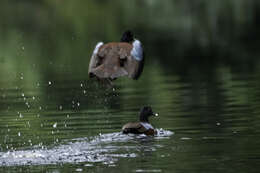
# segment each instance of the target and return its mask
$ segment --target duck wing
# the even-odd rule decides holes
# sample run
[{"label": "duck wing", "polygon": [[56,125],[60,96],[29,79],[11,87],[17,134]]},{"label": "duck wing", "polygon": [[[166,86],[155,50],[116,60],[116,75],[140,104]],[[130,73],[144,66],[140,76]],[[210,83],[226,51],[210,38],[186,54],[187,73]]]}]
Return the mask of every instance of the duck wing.
[{"label": "duck wing", "polygon": [[145,132],[146,130],[146,128],[142,126],[143,125],[139,122],[131,122],[126,124],[122,127],[122,129],[123,133],[128,134],[128,133],[141,134]]},{"label": "duck wing", "polygon": [[88,72],[88,73],[90,77],[96,67],[100,64],[101,64],[101,60],[103,59],[101,59],[97,56],[99,49],[103,44],[103,42],[99,42],[99,44],[98,42],[92,54],[89,65]]},{"label": "duck wing", "polygon": [[132,58],[128,58],[126,62],[124,67],[125,69],[128,73],[128,77],[136,80],[139,78],[143,70],[144,64],[144,58],[142,61],[138,61],[131,57]]},{"label": "duck wing", "polygon": [[142,45],[140,41],[136,39],[135,40],[132,44],[132,48],[130,54],[129,58],[126,65],[125,66],[126,70],[127,70],[129,75],[127,76],[134,79],[137,80],[141,74],[143,70],[144,64],[144,53]]}]

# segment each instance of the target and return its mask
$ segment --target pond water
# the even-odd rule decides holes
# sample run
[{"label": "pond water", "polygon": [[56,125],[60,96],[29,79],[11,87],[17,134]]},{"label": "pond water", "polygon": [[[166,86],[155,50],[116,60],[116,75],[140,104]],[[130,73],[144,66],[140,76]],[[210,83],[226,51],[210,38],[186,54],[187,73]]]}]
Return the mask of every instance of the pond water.
[{"label": "pond water", "polygon": [[[0,1],[0,152],[0,172],[46,172],[50,173],[79,172],[193,172],[201,173],[232,172],[240,173],[260,171],[260,85],[259,36],[260,0],[209,1],[205,0],[195,1],[164,0],[163,2],[154,0],[108,1],[97,1],[85,0],[71,1],[47,0],[37,1]],[[88,78],[87,69],[90,57],[97,42],[119,41],[122,33],[129,28],[143,44],[146,56],[143,74],[137,81],[126,78],[117,79],[111,87]],[[151,123],[159,132],[157,136],[149,137],[142,135],[123,135],[120,130],[125,123],[137,120],[139,109],[145,105],[150,105],[160,116],[149,119]]]},{"label": "pond water", "polygon": [[[85,77],[61,76],[44,81],[37,81],[31,85],[18,81],[26,80],[27,76],[18,76],[14,83],[4,82],[12,87],[1,88],[0,148],[1,146],[0,159],[1,171],[16,172],[92,172],[208,172],[258,172],[260,156],[259,121],[259,104],[260,97],[257,82],[259,77],[254,74],[244,74],[232,72],[231,68],[221,65],[214,68],[208,73],[198,73],[194,70],[191,75],[180,76],[170,71],[164,73],[157,68],[157,64],[152,62],[147,64],[140,80],[134,81],[124,78],[116,80],[113,86],[103,86],[93,80],[89,80]],[[152,137],[148,137],[144,135],[123,135],[120,131],[123,124],[130,121],[135,121],[138,117],[138,111],[142,105],[151,105],[155,112],[159,112],[159,117],[151,118],[151,123],[158,129],[159,135]]]}]

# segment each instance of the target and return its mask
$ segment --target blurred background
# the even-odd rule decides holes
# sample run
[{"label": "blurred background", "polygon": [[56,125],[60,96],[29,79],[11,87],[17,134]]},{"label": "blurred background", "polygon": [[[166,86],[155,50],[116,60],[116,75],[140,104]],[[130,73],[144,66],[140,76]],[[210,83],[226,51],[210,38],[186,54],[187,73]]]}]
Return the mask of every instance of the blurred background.
[{"label": "blurred background", "polygon": [[[0,7],[0,152],[27,148],[58,145],[64,140],[69,140],[79,137],[94,136],[100,133],[119,132],[123,123],[136,120],[139,109],[142,105],[151,105],[164,116],[155,122],[155,126],[174,131],[176,135],[164,144],[173,148],[163,148],[152,156],[142,159],[151,159],[157,163],[162,171],[181,170],[182,163],[186,163],[186,168],[192,170],[227,170],[231,167],[243,172],[255,168],[259,162],[260,80],[259,44],[260,40],[260,0],[254,0],[162,0],[133,0],[129,1],[85,0],[1,0]],[[143,43],[146,56],[144,71],[139,80],[134,81],[124,78],[116,80],[113,89],[104,87],[90,80],[87,75],[88,65],[92,52],[97,42],[119,41],[123,32],[128,29],[132,30],[137,38]],[[130,166],[127,160],[123,160],[119,172]],[[131,165],[137,170],[142,164],[138,160]],[[170,152],[169,157],[161,158],[161,153]],[[187,143],[181,139],[198,139]],[[1,160],[0,154],[0,165],[6,165]],[[215,139],[207,142],[203,139]],[[146,162],[148,168],[153,165]],[[234,149],[239,153],[230,152]],[[197,160],[202,155],[206,157]],[[103,170],[104,166],[98,167]]]},{"label": "blurred background", "polygon": [[35,72],[31,75],[31,79],[44,78],[50,75],[58,75],[60,66],[69,66],[74,69],[70,72],[77,75],[86,73],[90,56],[95,45],[99,41],[118,41],[125,29],[131,29],[143,43],[147,56],[147,61],[155,61],[161,70],[172,70],[177,73],[187,73],[197,66],[199,70],[203,70],[202,66],[206,68],[219,64],[238,65],[239,70],[256,70],[258,65],[259,25],[260,7],[258,0],[240,0],[212,1],[200,0],[196,1],[182,0],[165,0],[163,3],[155,0],[123,2],[118,0],[114,1],[85,1],[81,0],[74,2],[67,0],[50,0],[32,1],[28,0],[16,1],[3,0],[1,4],[0,17],[0,50],[1,80],[13,79],[15,73],[20,73],[22,66],[28,66],[27,71],[37,66]]}]

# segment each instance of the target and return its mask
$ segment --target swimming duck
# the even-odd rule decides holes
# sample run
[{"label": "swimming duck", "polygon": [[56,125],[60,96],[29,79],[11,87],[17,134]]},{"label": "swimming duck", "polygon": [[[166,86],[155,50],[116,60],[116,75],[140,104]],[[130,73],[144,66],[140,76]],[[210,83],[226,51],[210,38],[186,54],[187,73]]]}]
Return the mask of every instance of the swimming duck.
[{"label": "swimming duck", "polygon": [[158,116],[158,114],[157,113],[153,113],[152,108],[149,106],[144,106],[140,111],[139,115],[140,117],[139,122],[130,122],[126,124],[122,127],[122,132],[125,134],[131,133],[136,134],[140,134],[153,135],[157,134],[156,130],[153,127],[149,122],[148,118],[151,116]]},{"label": "swimming duck", "polygon": [[98,42],[93,52],[89,65],[89,72],[88,70],[89,77],[96,77],[99,79],[103,79],[114,80],[119,77],[123,76],[127,76],[130,78],[137,80],[141,74],[143,70],[144,60],[144,55],[142,45],[140,41],[134,38],[132,31],[127,31],[123,33],[120,42],[112,42],[104,44],[103,42]]}]

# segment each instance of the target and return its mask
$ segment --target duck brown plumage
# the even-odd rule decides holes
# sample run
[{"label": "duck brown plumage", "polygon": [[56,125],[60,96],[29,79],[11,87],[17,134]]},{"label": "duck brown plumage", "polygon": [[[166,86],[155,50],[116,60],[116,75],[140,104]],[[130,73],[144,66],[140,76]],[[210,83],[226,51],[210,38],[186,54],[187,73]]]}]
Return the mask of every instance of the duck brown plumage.
[{"label": "duck brown plumage", "polygon": [[123,35],[120,42],[112,42],[105,44],[101,42],[97,44],[95,49],[92,55],[89,66],[89,77],[96,77],[100,79],[109,79],[113,80],[119,77],[123,76],[127,76],[133,79],[138,79],[142,72],[144,63],[143,50],[140,41],[134,40],[131,32],[127,30]]},{"label": "duck brown plumage", "polygon": [[122,132],[125,134],[131,133],[135,134],[139,134],[154,135],[157,133],[156,131],[149,122],[148,118],[151,116],[157,116],[158,114],[153,113],[153,112],[150,106],[146,106],[142,108],[139,115],[140,116],[139,120],[141,121],[137,122],[130,122],[126,124],[122,127]]}]

